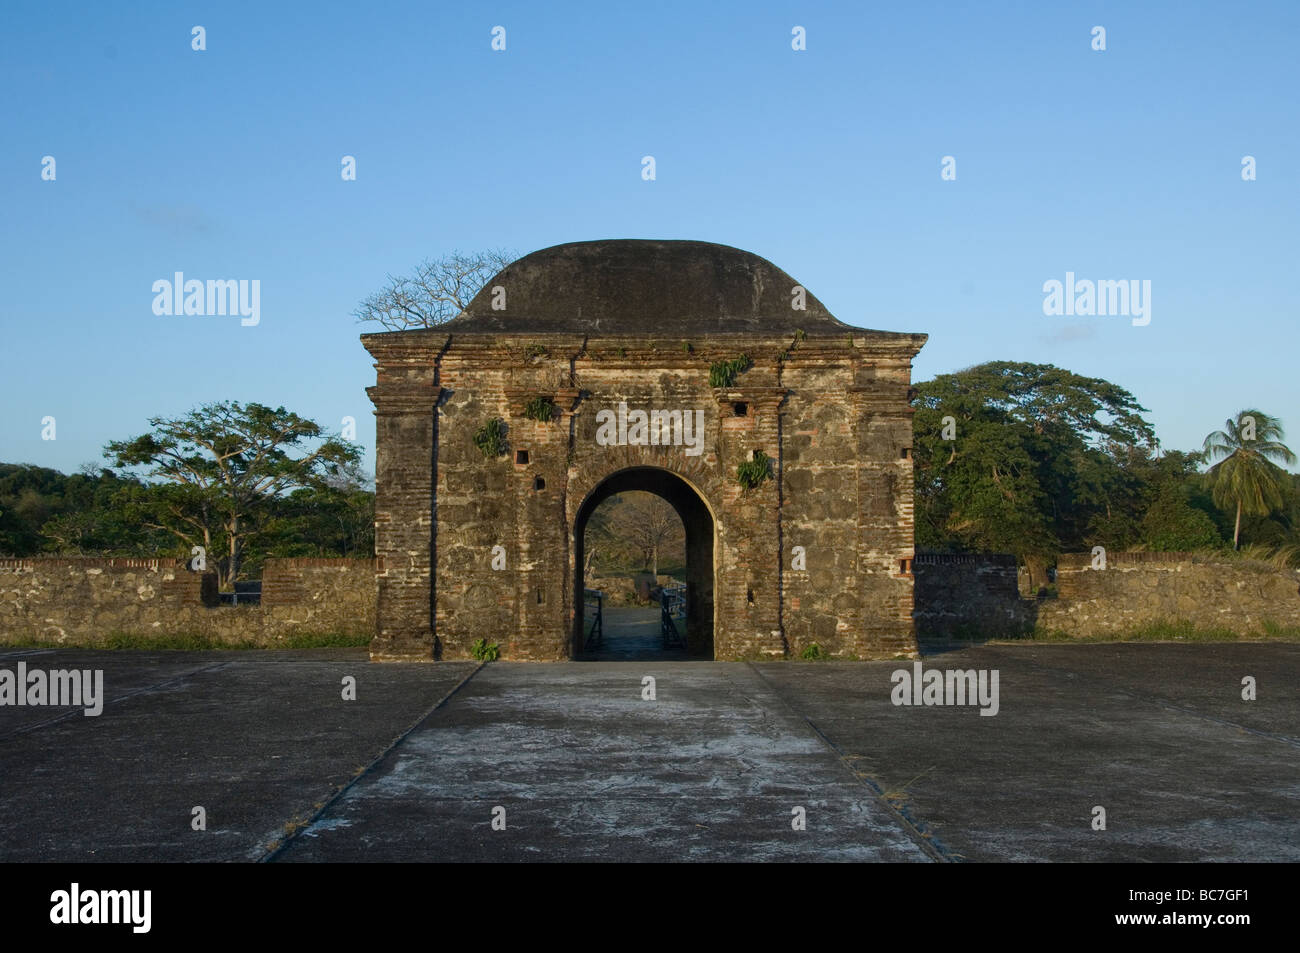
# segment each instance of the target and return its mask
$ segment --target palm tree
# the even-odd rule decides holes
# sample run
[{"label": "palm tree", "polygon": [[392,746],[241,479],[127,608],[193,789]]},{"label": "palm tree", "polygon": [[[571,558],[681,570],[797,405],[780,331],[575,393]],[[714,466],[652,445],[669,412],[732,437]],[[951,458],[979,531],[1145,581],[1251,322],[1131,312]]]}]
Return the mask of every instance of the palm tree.
[{"label": "palm tree", "polygon": [[1215,504],[1223,509],[1235,503],[1234,549],[1238,549],[1242,514],[1265,516],[1284,505],[1283,493],[1288,481],[1287,475],[1273,460],[1293,466],[1298,458],[1282,441],[1284,433],[1279,420],[1256,410],[1250,409],[1239,412],[1235,418],[1225,421],[1225,429],[1208,434],[1203,449],[1207,462],[1214,462],[1207,475]]}]

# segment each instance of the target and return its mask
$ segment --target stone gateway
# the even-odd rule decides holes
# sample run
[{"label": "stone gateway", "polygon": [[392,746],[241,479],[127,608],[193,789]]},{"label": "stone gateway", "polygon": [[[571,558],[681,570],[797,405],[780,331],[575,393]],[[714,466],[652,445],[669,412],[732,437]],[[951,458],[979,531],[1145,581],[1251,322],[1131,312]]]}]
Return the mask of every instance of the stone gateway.
[{"label": "stone gateway", "polygon": [[579,655],[583,626],[584,528],[596,505],[615,493],[636,490],[658,494],[676,508],[686,532],[687,642],[694,655],[728,660],[796,657],[814,643],[834,656],[867,658],[914,653],[910,365],[927,336],[859,329],[842,323],[790,276],[761,257],[728,246],[690,241],[607,240],[561,245],[528,254],[493,277],[458,318],[434,329],[367,334],[361,340],[376,362],[377,384],[368,389],[377,416],[376,527],[378,602],[374,660],[465,659],[477,639],[498,643],[504,660],[563,660]]}]

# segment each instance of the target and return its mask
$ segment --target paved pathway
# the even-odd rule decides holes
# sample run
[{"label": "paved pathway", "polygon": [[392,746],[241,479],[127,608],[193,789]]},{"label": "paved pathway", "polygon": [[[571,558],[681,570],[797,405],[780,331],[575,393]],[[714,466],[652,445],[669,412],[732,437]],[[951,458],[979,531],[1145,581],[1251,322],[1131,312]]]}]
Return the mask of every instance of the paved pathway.
[{"label": "paved pathway", "polygon": [[583,661],[651,661],[686,660],[690,657],[684,649],[663,649],[660,608],[656,605],[649,607],[608,607],[603,610],[603,640],[598,650],[584,655]]},{"label": "paved pathway", "polygon": [[[985,718],[976,707],[893,706],[891,673],[911,663],[590,662],[561,664],[370,664],[363,651],[163,653],[0,649],[0,668],[103,669],[105,703],[98,718],[68,708],[0,706],[0,861],[420,859],[441,860],[1060,860],[1300,861],[1300,644],[988,645],[927,657],[924,668],[999,671],[999,714]],[[1257,699],[1240,698],[1245,675],[1257,679]],[[1107,830],[1091,827],[1096,806],[1107,808]],[[343,679],[356,679],[356,701],[342,699]],[[806,811],[806,831],[793,830],[791,810]],[[206,830],[191,827],[196,805],[206,809]],[[656,698],[642,699],[645,677],[655,678]],[[497,807],[505,809],[505,830],[491,827]]]},{"label": "paved pathway", "polygon": [[[476,673],[456,694],[276,857],[280,860],[363,860],[376,854],[399,860],[890,860],[929,860],[935,855],[777,694],[752,667],[741,663],[668,663],[658,664],[491,665]],[[794,809],[803,808],[807,830],[793,830]],[[493,809],[504,809],[505,830],[492,829]],[[643,699],[645,677],[655,678],[655,700]]]}]

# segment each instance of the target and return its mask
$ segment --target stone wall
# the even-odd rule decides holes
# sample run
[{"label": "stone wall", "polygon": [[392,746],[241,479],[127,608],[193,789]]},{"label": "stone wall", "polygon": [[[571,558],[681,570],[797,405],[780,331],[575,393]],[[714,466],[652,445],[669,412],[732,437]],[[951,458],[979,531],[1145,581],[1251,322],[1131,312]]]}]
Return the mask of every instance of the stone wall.
[{"label": "stone wall", "polygon": [[914,559],[916,611],[915,616],[918,638],[970,637],[979,636],[1004,637],[1018,633],[1032,625],[1033,603],[1020,598],[1016,559],[1012,555],[936,554],[920,553]]},{"label": "stone wall", "polygon": [[[691,610],[687,638],[693,650],[720,659],[796,657],[812,641],[838,657],[876,657],[915,652],[910,563],[913,545],[910,362],[923,339],[859,331],[818,338],[752,334],[705,338],[485,333],[457,338],[434,330],[363,336],[378,365],[377,384],[369,390],[377,415],[376,548],[380,558],[378,631],[373,659],[466,658],[474,639],[499,637],[503,660],[561,660],[575,654],[580,531],[588,506],[610,487],[658,492],[675,505],[686,529]],[[603,445],[598,439],[598,414],[627,409],[702,412],[703,440],[698,455],[679,445]],[[494,417],[506,422],[509,453],[486,459],[474,442],[475,432]],[[773,461],[772,479],[746,491],[736,480],[736,467],[760,450]],[[710,364],[748,354],[754,364],[729,387],[709,386]],[[549,423],[529,419],[524,407],[536,395],[551,399],[558,411]]]},{"label": "stone wall", "polygon": [[375,627],[375,564],[373,560],[313,559],[269,559],[264,565],[262,606],[218,607],[216,574],[190,572],[182,560],[101,558],[38,559],[0,559],[0,645],[37,641],[93,646],[115,635],[174,637],[196,636],[230,644],[249,642],[272,647],[295,635],[372,634]]},{"label": "stone wall", "polygon": [[1300,627],[1300,572],[1280,570],[1249,561],[1212,563],[1185,553],[1108,553],[1105,570],[1092,569],[1091,554],[1071,554],[1059,556],[1057,568],[1057,599],[1038,602],[1037,623],[1041,627],[1080,636],[1119,633],[1156,622],[1187,621],[1199,627],[1231,629],[1245,634],[1261,632],[1265,624]]},{"label": "stone wall", "polygon": [[[0,644],[43,642],[92,646],[115,634],[172,636],[195,635],[227,643],[253,642],[270,648],[296,635],[371,634],[376,630],[377,561],[303,558],[266,560],[261,606],[217,607],[216,575],[190,572],[180,560],[75,558],[71,559],[0,559]],[[1247,562],[1210,563],[1183,553],[1112,553],[1104,570],[1091,569],[1091,554],[1061,555],[1057,569],[1057,599],[1026,599],[1019,595],[1014,556],[918,554],[914,559],[915,631],[919,638],[1010,637],[1035,626],[1076,636],[1118,635],[1157,622],[1183,622],[1253,634],[1267,625],[1300,626],[1300,574]],[[835,554],[815,558],[816,545],[808,550],[807,570],[787,572],[786,619],[793,656],[813,641],[840,655],[858,654],[858,642],[839,636],[841,622],[795,625],[805,598],[795,586],[822,584],[813,572],[829,572],[834,583]],[[833,585],[831,600],[814,602],[811,620],[836,605]]]},{"label": "stone wall", "polygon": [[979,637],[1013,637],[1033,627],[1077,637],[1116,636],[1156,623],[1189,623],[1199,628],[1229,629],[1244,635],[1262,634],[1266,625],[1300,627],[1300,573],[1245,561],[1211,562],[1189,553],[1109,553],[1104,571],[1093,569],[1091,553],[1061,555],[1057,561],[1055,598],[1024,598],[1014,558],[1006,555],[918,555],[915,560],[916,592],[916,630],[919,638]]}]

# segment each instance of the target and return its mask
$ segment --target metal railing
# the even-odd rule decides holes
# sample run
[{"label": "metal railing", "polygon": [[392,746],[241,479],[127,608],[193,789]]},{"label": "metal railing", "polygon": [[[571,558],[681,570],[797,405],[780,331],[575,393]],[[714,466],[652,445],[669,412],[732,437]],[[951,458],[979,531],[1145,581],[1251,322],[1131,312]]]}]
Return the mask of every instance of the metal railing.
[{"label": "metal railing", "polygon": [[660,590],[661,618],[661,634],[663,648],[686,648],[685,625],[687,610],[687,589],[685,585],[665,587]]},{"label": "metal railing", "polygon": [[[599,590],[584,589],[584,624],[587,618],[591,618],[591,628],[585,633],[584,646],[584,651],[593,651],[603,643],[603,592]],[[594,606],[594,612],[588,612],[589,608]]]},{"label": "metal railing", "polygon": [[262,585],[261,581],[244,582],[242,581],[233,583],[233,592],[219,592],[219,604],[223,606],[250,605],[260,605]]}]

